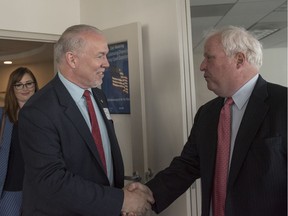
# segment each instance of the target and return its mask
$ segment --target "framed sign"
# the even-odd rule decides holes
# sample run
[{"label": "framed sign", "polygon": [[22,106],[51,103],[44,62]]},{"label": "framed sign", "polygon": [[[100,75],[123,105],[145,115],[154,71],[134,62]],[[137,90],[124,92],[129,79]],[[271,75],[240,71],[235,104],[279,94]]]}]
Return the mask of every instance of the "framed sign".
[{"label": "framed sign", "polygon": [[109,109],[112,114],[130,114],[130,98],[129,77],[129,73],[128,50],[128,41],[114,43],[108,45],[109,49],[109,52],[107,56],[110,66],[108,69],[106,69],[105,75],[103,80],[102,89],[107,97]]}]

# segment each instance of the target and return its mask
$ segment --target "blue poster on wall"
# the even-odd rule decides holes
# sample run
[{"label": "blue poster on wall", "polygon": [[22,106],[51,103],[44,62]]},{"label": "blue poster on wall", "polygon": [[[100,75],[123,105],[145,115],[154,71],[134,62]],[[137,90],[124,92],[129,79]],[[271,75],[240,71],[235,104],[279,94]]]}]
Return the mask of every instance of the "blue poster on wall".
[{"label": "blue poster on wall", "polygon": [[108,45],[109,49],[109,52],[107,56],[110,66],[106,71],[103,80],[102,89],[105,93],[107,97],[109,109],[112,114],[130,114],[130,102],[129,83],[129,79],[128,56],[128,46],[127,42],[122,42]]}]

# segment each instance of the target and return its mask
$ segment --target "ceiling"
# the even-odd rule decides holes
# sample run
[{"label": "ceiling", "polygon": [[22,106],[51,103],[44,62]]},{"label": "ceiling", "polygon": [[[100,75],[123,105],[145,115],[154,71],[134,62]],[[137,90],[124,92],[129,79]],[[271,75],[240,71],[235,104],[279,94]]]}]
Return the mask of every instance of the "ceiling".
[{"label": "ceiling", "polygon": [[[218,27],[226,25],[233,25],[242,26],[249,30],[253,31],[259,35],[266,31],[273,29],[277,30],[276,32],[260,40],[265,48],[270,48],[287,47],[287,0],[190,0],[191,10],[192,34],[193,52],[202,52],[203,44],[203,34],[209,29],[213,27]],[[53,43],[16,40],[4,39],[0,39],[0,68],[2,65],[4,60],[12,60],[15,65],[37,63],[47,61],[53,61]]]},{"label": "ceiling", "polygon": [[[229,25],[241,26],[251,31],[256,35],[258,35],[261,42],[264,48],[272,48],[287,47],[287,0],[190,0],[191,10],[192,34],[193,52],[202,52],[203,46],[203,33],[213,27],[219,27]],[[275,31],[275,33],[265,37],[265,34],[271,31]]]},{"label": "ceiling", "polygon": [[13,65],[23,65],[39,63],[43,62],[52,61],[53,63],[53,51],[54,45],[53,43],[43,42],[28,41],[18,40],[4,39],[0,39],[0,66],[3,66],[3,61],[10,60],[13,62]]}]

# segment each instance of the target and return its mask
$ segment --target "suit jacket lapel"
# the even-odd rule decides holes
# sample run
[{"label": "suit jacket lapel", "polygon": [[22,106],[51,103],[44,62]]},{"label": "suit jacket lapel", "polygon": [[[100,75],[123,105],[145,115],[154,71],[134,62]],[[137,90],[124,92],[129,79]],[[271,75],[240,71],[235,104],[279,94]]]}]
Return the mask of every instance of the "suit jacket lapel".
[{"label": "suit jacket lapel", "polygon": [[[103,94],[101,94],[99,89],[92,89],[93,95],[96,102],[98,106],[104,121],[107,131],[109,138],[111,150],[112,156],[114,159],[115,154],[112,153],[115,153],[115,147],[117,143],[117,142],[115,143],[116,136],[110,122],[109,121],[107,115],[104,111],[104,109],[108,109],[108,105],[106,102],[106,98],[103,98]],[[114,138],[115,136],[115,140]]]},{"label": "suit jacket lapel", "polygon": [[244,161],[246,156],[260,126],[264,119],[269,107],[265,102],[268,95],[267,90],[267,83],[259,76],[258,80],[251,95],[248,103],[242,120],[236,137],[231,164],[228,182],[228,191],[233,185]]},{"label": "suit jacket lapel", "polygon": [[92,89],[93,95],[94,98],[98,106],[101,113],[101,115],[102,115],[106,125],[107,125],[107,118],[105,113],[104,112],[104,107],[108,107],[107,106],[105,102],[105,100],[106,99],[102,98],[101,94],[97,93],[99,92],[95,90],[97,89]]},{"label": "suit jacket lapel", "polygon": [[[197,133],[196,137],[199,137],[199,149],[201,149],[200,153],[201,163],[201,181],[202,185],[203,205],[203,209],[209,209],[210,203],[211,192],[213,188],[214,170],[216,157],[217,143],[217,130],[219,118],[219,114],[224,102],[224,98],[217,97],[206,109],[204,105],[203,115],[201,109],[200,112],[199,121],[195,116],[195,121],[194,126],[196,123]],[[204,132],[199,133],[203,130]]]},{"label": "suit jacket lapel", "polygon": [[111,150],[113,167],[114,173],[115,186],[122,187],[123,187],[124,171],[123,166],[124,168],[123,161],[121,155],[121,151],[119,146],[118,143],[115,131],[113,126],[112,119],[109,119],[107,115],[109,115],[109,112],[108,114],[104,112],[104,109],[107,109],[108,112],[108,106],[106,97],[100,89],[94,88],[96,89],[92,89],[94,97],[99,107],[99,109],[103,117],[107,130],[108,135],[109,137]]},{"label": "suit jacket lapel", "polygon": [[[71,96],[68,91],[60,80],[58,76],[56,76],[53,82],[53,85],[55,88],[57,96],[58,96],[60,105],[63,107],[63,111],[66,115],[71,121],[74,127],[76,128],[80,135],[88,146],[100,165],[102,166],[102,163],[96,147],[91,133],[88,126],[79,109],[77,105]],[[104,169],[103,167],[103,172],[105,172]]]},{"label": "suit jacket lapel", "polygon": [[206,130],[206,132],[205,136],[207,140],[207,142],[202,142],[209,144],[207,145],[206,154],[208,151],[209,155],[207,154],[208,157],[206,158],[207,164],[207,170],[209,170],[210,171],[206,173],[210,175],[206,178],[212,180],[213,182],[214,175],[214,171],[216,156],[218,135],[217,132],[218,125],[220,112],[222,107],[223,107],[224,102],[224,98],[219,97],[216,102],[216,106],[210,106],[214,108],[213,109],[209,111],[210,115],[206,117],[209,119],[207,119],[211,128],[208,130]]}]

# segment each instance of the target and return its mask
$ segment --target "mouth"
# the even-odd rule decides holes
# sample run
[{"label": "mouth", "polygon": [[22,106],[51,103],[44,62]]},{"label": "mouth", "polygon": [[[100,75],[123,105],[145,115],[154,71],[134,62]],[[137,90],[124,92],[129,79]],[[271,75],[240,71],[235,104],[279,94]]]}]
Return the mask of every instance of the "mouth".
[{"label": "mouth", "polygon": [[203,75],[204,79],[209,79],[209,75],[205,70],[205,73]]},{"label": "mouth", "polygon": [[97,75],[102,76],[104,76],[104,71],[100,71],[102,72],[98,72]]},{"label": "mouth", "polygon": [[30,92],[26,92],[21,94],[24,96],[30,95]]}]

